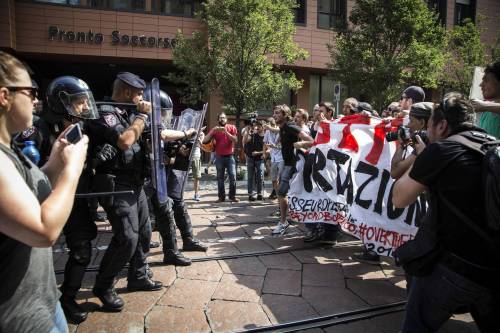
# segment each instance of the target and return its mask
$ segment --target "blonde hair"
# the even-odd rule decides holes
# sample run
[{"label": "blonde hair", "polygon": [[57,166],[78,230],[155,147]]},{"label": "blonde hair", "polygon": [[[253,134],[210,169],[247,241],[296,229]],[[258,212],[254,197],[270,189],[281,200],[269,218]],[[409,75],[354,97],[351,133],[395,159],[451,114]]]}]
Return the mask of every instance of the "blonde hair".
[{"label": "blonde hair", "polygon": [[6,86],[13,85],[19,78],[20,71],[24,71],[28,72],[28,70],[24,64],[19,60],[13,56],[7,53],[0,51],[0,86]]},{"label": "blonde hair", "polygon": [[282,105],[276,105],[273,110],[273,112],[277,110],[283,114],[287,120],[290,120],[292,116],[292,113],[289,107],[285,104],[280,104]]}]

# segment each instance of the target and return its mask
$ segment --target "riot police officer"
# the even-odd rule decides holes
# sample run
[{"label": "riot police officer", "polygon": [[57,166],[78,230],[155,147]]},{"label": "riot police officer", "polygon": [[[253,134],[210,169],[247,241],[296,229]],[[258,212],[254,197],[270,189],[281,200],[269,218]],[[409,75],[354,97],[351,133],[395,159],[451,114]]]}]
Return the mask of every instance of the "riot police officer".
[{"label": "riot police officer", "polygon": [[[184,250],[193,251],[206,251],[207,248],[200,244],[198,240],[193,237],[191,223],[189,216],[182,200],[177,200],[173,194],[176,189],[175,184],[180,185],[178,181],[170,181],[170,178],[175,178],[175,175],[170,174],[170,168],[167,168],[167,180],[169,178],[167,192],[169,196],[166,202],[160,204],[155,191],[151,191],[151,202],[155,218],[157,228],[162,238],[163,242],[164,263],[179,266],[186,266],[191,264],[191,260],[182,255],[178,250],[174,223],[177,224],[183,239]],[[181,131],[169,130],[173,104],[168,94],[164,91],[160,91],[160,99],[162,119],[163,126],[167,128],[161,132],[163,141],[171,141],[190,138],[196,134],[195,129],[190,129],[184,133]],[[150,100],[151,96],[150,89],[146,89],[144,96],[144,100]]]},{"label": "riot police officer", "polygon": [[[79,122],[83,125],[83,131],[86,132],[86,124],[83,120],[98,119],[97,108],[91,91],[86,83],[81,79],[71,76],[63,76],[55,79],[49,84],[46,94],[47,106],[41,116],[34,121],[34,125],[20,134],[16,140],[23,141],[34,140],[40,153],[40,165],[44,164],[49,157],[52,144],[63,130],[72,124]],[[63,231],[69,251],[69,257],[65,267],[64,281],[61,287],[62,294],[60,299],[61,305],[68,320],[77,323],[84,321],[88,313],[76,303],[75,297],[81,286],[85,271],[91,259],[91,241],[97,236],[97,229],[91,214],[87,199],[75,199],[72,210]],[[92,170],[88,158],[77,185],[77,193],[90,193]]]},{"label": "riot police officer", "polygon": [[[113,230],[113,237],[102,259],[93,292],[101,301],[105,310],[112,311],[122,311],[124,304],[123,299],[117,295],[114,286],[115,278],[127,262],[130,262],[127,287],[129,291],[147,291],[158,290],[162,288],[162,283],[151,279],[147,273],[146,255],[149,251],[151,232],[146,196],[144,192],[143,185],[146,174],[147,159],[145,145],[141,139],[141,135],[146,125],[148,115],[151,111],[151,104],[142,100],[143,90],[146,86],[145,82],[137,75],[127,72],[120,72],[113,83],[113,91],[110,104],[99,106],[100,119],[92,122],[91,133],[98,145],[106,143],[116,148],[117,154],[113,159],[97,166],[94,184],[94,191],[123,191],[132,190],[133,194],[104,198],[100,201],[107,214]],[[134,107],[118,107],[112,103],[134,103]]]}]

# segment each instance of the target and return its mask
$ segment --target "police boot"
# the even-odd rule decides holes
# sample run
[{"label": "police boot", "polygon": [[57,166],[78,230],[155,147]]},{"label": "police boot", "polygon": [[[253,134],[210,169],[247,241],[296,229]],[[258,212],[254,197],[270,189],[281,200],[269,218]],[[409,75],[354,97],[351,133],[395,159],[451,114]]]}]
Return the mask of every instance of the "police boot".
[{"label": "police boot", "polygon": [[199,240],[193,237],[186,237],[188,238],[183,239],[183,251],[197,251],[206,252],[208,248],[208,247],[202,244],[201,244]]},{"label": "police boot", "polygon": [[183,266],[187,266],[191,265],[191,260],[188,258],[184,256],[179,252],[170,250],[165,252],[164,255],[163,263],[168,265]]},{"label": "police boot", "polygon": [[93,291],[94,295],[99,298],[103,305],[101,309],[112,312],[121,312],[124,306],[124,302],[122,298],[118,296],[113,286],[107,289],[103,288],[94,287],[92,291]]},{"label": "police boot", "polygon": [[71,322],[75,324],[79,324],[84,321],[85,321],[89,313],[86,311],[76,302],[74,297],[65,295],[63,294],[60,299],[61,306],[67,319]]}]

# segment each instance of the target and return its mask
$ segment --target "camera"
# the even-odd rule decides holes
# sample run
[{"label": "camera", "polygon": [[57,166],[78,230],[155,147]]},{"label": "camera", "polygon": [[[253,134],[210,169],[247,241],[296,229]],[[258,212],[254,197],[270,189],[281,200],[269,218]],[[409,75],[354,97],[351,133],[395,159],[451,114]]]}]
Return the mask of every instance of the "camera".
[{"label": "camera", "polygon": [[427,145],[429,144],[429,141],[426,130],[418,130],[420,131],[416,131],[414,135],[412,136],[412,140],[413,142],[417,142],[417,141],[415,137],[417,136],[415,135],[419,135],[423,142]]},{"label": "camera", "polygon": [[259,113],[255,112],[253,113],[249,116],[249,120],[251,125],[255,125],[257,123],[258,119],[258,114]]},{"label": "camera", "polygon": [[407,142],[411,140],[410,130],[408,127],[404,126],[399,126],[397,130],[386,134],[386,139],[389,143],[390,142],[398,140],[398,135],[400,136],[403,141],[403,142]]}]

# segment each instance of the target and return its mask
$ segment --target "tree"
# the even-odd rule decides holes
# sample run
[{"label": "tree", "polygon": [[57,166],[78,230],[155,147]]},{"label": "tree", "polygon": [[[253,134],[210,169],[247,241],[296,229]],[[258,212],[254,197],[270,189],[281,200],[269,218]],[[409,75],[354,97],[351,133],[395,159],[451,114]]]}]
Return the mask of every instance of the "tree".
[{"label": "tree", "polygon": [[447,35],[449,55],[445,71],[443,71],[442,80],[443,87],[449,91],[457,91],[468,95],[472,81],[473,74],[475,66],[484,66],[486,63],[485,50],[485,46],[480,39],[480,29],[469,19],[465,19],[463,24],[455,26]]},{"label": "tree", "polygon": [[206,32],[197,31],[188,38],[179,32],[173,54],[173,62],[181,71],[171,76],[172,81],[185,84],[184,95],[187,101],[193,102],[206,99],[211,91],[220,91],[228,110],[235,110],[237,127],[242,113],[253,112],[258,106],[270,101],[275,102],[280,100],[285,89],[297,90],[302,86],[302,82],[296,78],[293,72],[282,69],[281,64],[288,65],[299,59],[306,59],[307,53],[292,40],[295,29],[294,18],[292,10],[296,4],[296,0],[208,0],[204,2],[202,12],[197,14],[206,27]]},{"label": "tree", "polygon": [[347,29],[339,33],[335,40],[335,45],[328,45],[331,56],[330,68],[334,77],[349,87],[350,92],[367,95],[377,108],[381,108],[400,95],[405,86],[414,84],[429,88],[435,88],[438,83],[438,76],[445,62],[444,50],[446,45],[445,30],[439,23],[437,14],[428,8],[424,1],[408,0],[356,0],[349,19],[351,23]]}]

